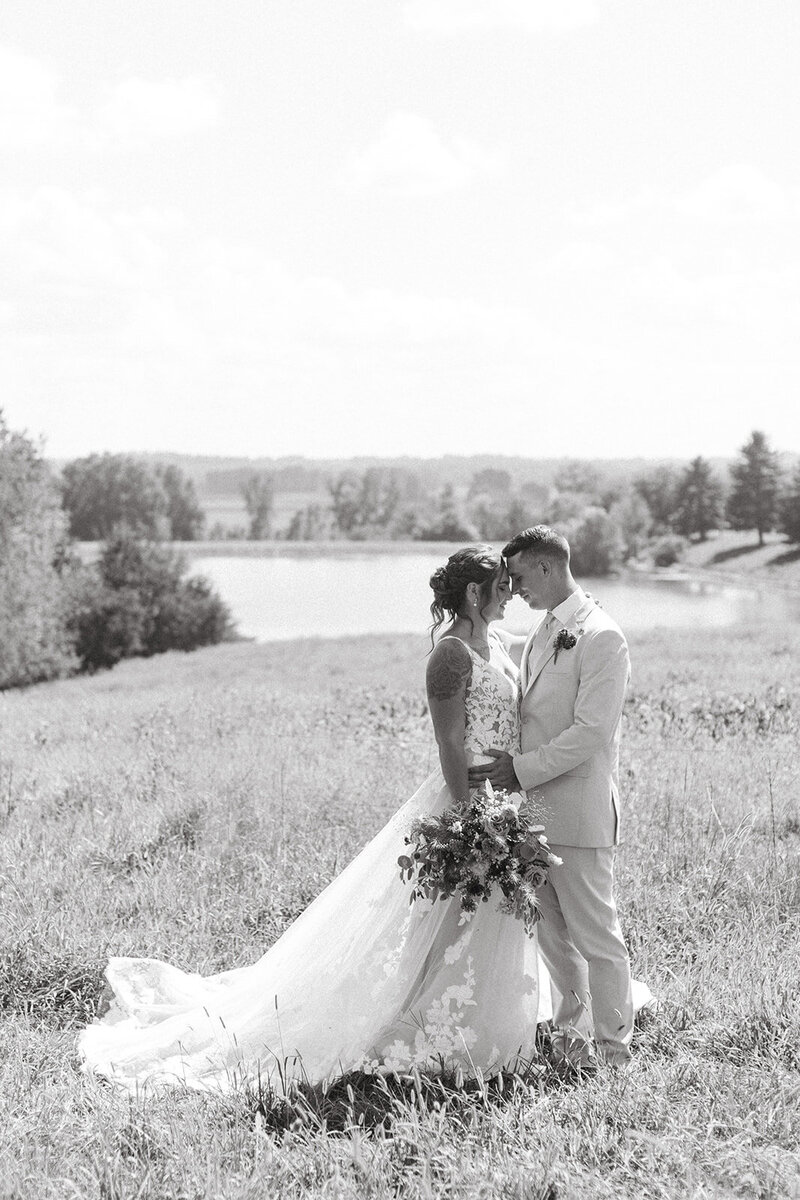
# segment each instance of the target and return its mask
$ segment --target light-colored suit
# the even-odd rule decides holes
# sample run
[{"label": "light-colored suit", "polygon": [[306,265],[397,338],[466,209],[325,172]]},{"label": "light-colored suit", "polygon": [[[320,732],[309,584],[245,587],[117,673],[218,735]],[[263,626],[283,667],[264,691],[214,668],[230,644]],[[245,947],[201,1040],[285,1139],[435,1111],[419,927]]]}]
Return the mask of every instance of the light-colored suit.
[{"label": "light-colored suit", "polygon": [[[613,898],[613,848],[619,840],[620,821],[618,759],[621,712],[631,671],[627,645],[621,630],[591,598],[582,593],[565,625],[557,622],[539,655],[530,655],[537,635],[534,629],[524,650],[521,665],[521,753],[513,758],[519,783],[543,806],[545,830],[554,852],[564,859],[563,866],[552,870],[549,884],[539,893],[543,918],[539,926],[540,949],[553,979],[554,1024],[596,1038],[598,1049],[612,1062],[628,1058],[633,1018],[629,961]],[[576,638],[574,647],[556,649],[556,640],[563,629]]]}]

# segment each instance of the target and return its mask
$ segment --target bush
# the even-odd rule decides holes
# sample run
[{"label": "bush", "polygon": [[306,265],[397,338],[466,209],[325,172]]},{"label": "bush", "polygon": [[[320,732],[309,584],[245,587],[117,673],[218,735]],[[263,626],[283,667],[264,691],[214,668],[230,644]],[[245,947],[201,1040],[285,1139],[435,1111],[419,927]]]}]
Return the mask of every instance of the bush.
[{"label": "bush", "polygon": [[229,611],[214,591],[208,580],[202,577],[192,577],[180,582],[172,593],[162,597],[157,620],[153,622],[151,636],[143,652],[147,654],[157,653],[170,649],[189,650],[202,646],[219,643],[229,637],[232,631]]},{"label": "bush", "polygon": [[687,544],[686,539],[676,535],[666,535],[653,545],[652,550],[653,562],[656,567],[668,567],[680,561],[685,552]]},{"label": "bush", "polygon": [[96,568],[85,568],[73,592],[73,606],[69,623],[81,669],[92,672],[98,669],[111,667],[124,658],[142,654],[144,647],[142,636],[145,618],[144,608],[137,592],[129,588],[112,589],[104,585]]},{"label": "bush", "polygon": [[184,578],[186,564],[183,556],[165,546],[141,541],[129,532],[119,532],[106,544],[97,566],[84,569],[79,585],[74,588],[71,625],[82,669],[90,671],[111,666],[123,658],[137,655],[148,656],[174,649],[187,651],[222,641],[233,634],[229,610],[206,579],[199,577]]},{"label": "bush", "polygon": [[66,524],[53,478],[35,446],[23,435],[9,432],[0,413],[0,688],[24,685],[69,673],[76,666],[67,625],[68,599],[64,575]]}]

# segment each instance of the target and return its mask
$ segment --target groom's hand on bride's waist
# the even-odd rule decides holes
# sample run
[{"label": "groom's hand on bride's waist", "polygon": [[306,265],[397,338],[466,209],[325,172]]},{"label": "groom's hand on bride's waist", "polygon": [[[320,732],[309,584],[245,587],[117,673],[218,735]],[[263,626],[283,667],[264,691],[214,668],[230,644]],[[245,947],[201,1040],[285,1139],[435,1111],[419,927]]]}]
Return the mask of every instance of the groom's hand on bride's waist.
[{"label": "groom's hand on bride's waist", "polygon": [[515,773],[512,756],[505,751],[487,750],[486,754],[494,758],[492,763],[477,765],[469,768],[469,786],[477,786],[488,778],[494,789],[505,789],[511,792],[520,790],[520,784]]}]

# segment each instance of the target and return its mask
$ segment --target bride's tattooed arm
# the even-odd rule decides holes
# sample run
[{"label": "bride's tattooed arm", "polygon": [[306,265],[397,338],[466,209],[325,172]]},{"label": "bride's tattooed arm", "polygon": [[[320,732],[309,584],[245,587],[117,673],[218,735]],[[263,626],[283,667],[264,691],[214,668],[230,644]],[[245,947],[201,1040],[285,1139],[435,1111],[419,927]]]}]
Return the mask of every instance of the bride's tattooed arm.
[{"label": "bride's tattooed arm", "polygon": [[439,752],[440,763],[446,783],[456,803],[466,803],[469,797],[468,766],[464,745],[465,727],[465,706],[466,690],[472,674],[472,662],[466,646],[458,638],[444,638],[436,645],[429,659],[426,675],[427,695]]},{"label": "bride's tattooed arm", "polygon": [[437,645],[430,658],[426,675],[428,698],[440,701],[449,700],[457,696],[464,696],[467,682],[471,675],[471,660],[465,646],[456,638],[447,638]]}]

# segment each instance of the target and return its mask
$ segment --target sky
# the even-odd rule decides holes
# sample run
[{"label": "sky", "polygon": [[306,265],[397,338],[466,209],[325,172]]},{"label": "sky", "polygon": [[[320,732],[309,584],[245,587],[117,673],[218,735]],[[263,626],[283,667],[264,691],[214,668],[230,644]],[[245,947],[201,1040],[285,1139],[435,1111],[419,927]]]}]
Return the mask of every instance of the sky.
[{"label": "sky", "polygon": [[167,451],[215,455],[334,457],[503,453],[536,457],[675,457],[732,455],[756,427],[780,450],[800,452],[800,5],[791,0],[231,0],[4,0],[0,36],[0,400],[8,425],[44,439],[47,456],[65,458],[101,451]]}]

